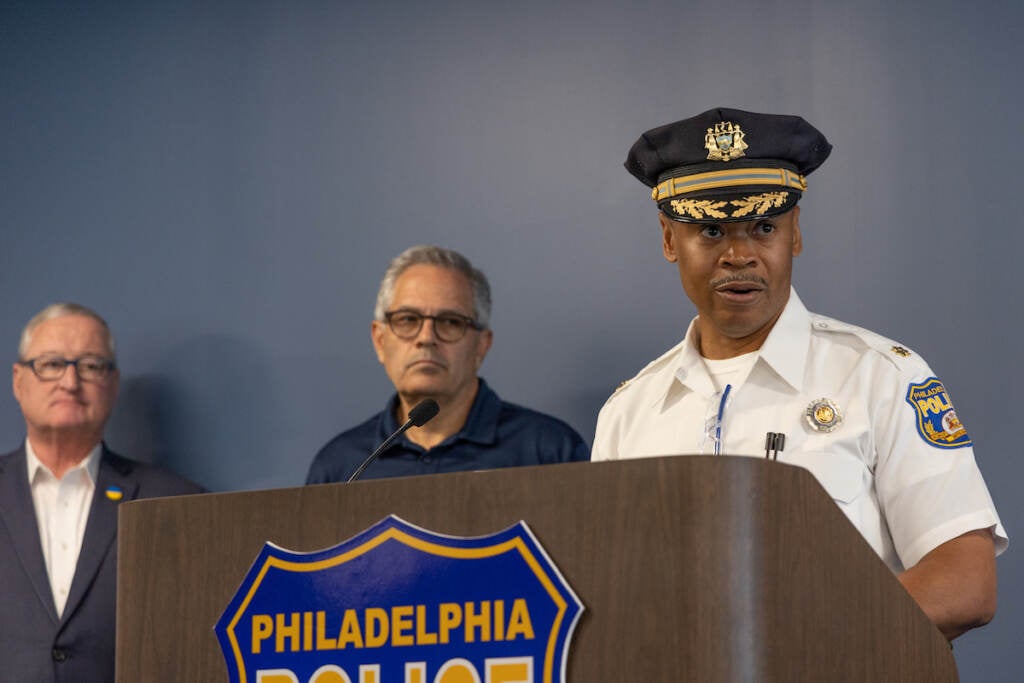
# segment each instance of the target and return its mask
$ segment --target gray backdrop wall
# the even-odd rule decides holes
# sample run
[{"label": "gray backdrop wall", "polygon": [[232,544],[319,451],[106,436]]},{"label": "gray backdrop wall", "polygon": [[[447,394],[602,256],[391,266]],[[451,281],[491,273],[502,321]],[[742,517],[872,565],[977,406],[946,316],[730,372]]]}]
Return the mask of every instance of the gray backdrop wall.
[{"label": "gray backdrop wall", "polygon": [[[436,243],[460,249],[489,274],[495,293],[495,346],[482,372],[504,398],[562,416],[591,441],[597,411],[616,384],[679,339],[692,315],[673,267],[662,259],[655,211],[646,191],[620,167],[628,148],[641,131],[718,105],[806,116],[836,145],[832,158],[812,178],[801,216],[806,248],[796,265],[795,282],[808,307],[895,337],[924,355],[946,383],[974,439],[979,460],[1010,535],[1022,532],[1021,439],[1014,426],[1024,377],[1012,348],[1023,332],[1020,284],[1021,79],[1024,6],[1017,2],[741,0],[598,2],[361,1],[247,2],[199,3],[3,3],[0,7],[0,222],[2,226],[0,330],[12,361],[20,328],[35,311],[54,300],[80,300],[105,314],[118,336],[123,392],[109,435],[111,446],[137,458],[161,462],[217,491],[298,485],[315,451],[333,434],[379,410],[391,390],[370,348],[368,330],[376,286],[389,258],[412,243]],[[1019,681],[1024,609],[1021,550],[1013,548],[1001,560],[1000,612],[991,626],[956,641],[963,681]],[[10,449],[24,434],[17,406],[7,391],[0,399],[0,428]]]}]

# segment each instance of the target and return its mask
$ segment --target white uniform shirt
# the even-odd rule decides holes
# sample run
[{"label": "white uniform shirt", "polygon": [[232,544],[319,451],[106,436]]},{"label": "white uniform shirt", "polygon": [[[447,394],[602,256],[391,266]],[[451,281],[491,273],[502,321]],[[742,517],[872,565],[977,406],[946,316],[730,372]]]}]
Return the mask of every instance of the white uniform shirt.
[{"label": "white uniform shirt", "polygon": [[70,590],[82,544],[99,466],[100,446],[96,446],[84,460],[58,480],[38,459],[30,443],[26,438],[26,452],[29,482],[34,505],[43,555],[58,616],[62,615]]},{"label": "white uniform shirt", "polygon": [[[766,432],[783,432],[786,440],[778,461],[808,468],[894,573],[913,566],[936,546],[974,529],[993,528],[998,555],[1009,543],[976,462],[969,437],[955,415],[944,388],[921,358],[895,343],[869,331],[808,312],[792,289],[788,303],[747,374],[732,385],[724,405],[695,343],[696,325],[691,323],[684,341],[654,361],[610,397],[599,414],[592,456],[594,461],[681,454],[713,454],[717,435],[722,454],[764,457]],[[831,432],[804,416],[809,407],[822,399],[837,407],[841,420]],[[716,419],[722,407],[721,425]]]}]

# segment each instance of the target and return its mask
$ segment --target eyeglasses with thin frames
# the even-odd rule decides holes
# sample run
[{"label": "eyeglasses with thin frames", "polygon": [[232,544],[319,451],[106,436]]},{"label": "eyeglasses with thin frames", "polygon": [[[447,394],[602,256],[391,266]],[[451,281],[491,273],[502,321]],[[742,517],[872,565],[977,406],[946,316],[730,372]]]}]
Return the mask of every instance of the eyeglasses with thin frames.
[{"label": "eyeglasses with thin frames", "polygon": [[384,317],[389,327],[394,334],[401,339],[408,340],[414,339],[421,331],[424,321],[428,319],[432,321],[434,333],[438,339],[444,342],[457,342],[464,337],[468,329],[480,330],[484,328],[472,318],[455,313],[443,313],[436,315],[427,315],[414,310],[398,310],[384,313]]},{"label": "eyeglasses with thin frames", "polygon": [[17,362],[20,365],[31,368],[36,377],[43,381],[54,381],[63,377],[68,366],[74,366],[77,375],[80,380],[92,382],[100,382],[105,380],[116,367],[116,363],[109,359],[98,356],[85,356],[75,359],[68,359],[57,356],[42,356]]}]

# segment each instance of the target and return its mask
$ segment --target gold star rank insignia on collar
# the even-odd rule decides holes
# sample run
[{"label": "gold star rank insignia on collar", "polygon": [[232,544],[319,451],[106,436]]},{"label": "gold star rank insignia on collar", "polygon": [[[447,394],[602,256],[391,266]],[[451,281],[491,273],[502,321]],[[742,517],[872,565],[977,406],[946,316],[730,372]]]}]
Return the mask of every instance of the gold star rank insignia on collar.
[{"label": "gold star rank insignia on collar", "polygon": [[903,346],[899,345],[894,345],[891,349],[892,352],[897,355],[905,358],[911,356],[911,352]]}]

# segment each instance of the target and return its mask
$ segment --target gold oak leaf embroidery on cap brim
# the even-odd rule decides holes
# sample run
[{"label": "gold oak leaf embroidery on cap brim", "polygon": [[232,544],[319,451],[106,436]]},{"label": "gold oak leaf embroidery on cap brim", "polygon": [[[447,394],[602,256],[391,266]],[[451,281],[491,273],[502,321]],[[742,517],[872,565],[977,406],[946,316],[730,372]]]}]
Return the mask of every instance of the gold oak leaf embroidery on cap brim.
[{"label": "gold oak leaf embroidery on cap brim", "polygon": [[729,218],[728,214],[718,210],[727,204],[725,201],[696,200],[691,199],[671,200],[671,206],[677,213],[690,216],[694,218],[701,219],[706,217],[711,218]]},{"label": "gold oak leaf embroidery on cap brim", "polygon": [[746,197],[742,199],[733,200],[729,203],[739,208],[732,213],[732,217],[737,217],[744,216],[756,211],[756,213],[763,213],[774,207],[776,208],[782,205],[788,197],[789,192],[771,192]]}]

